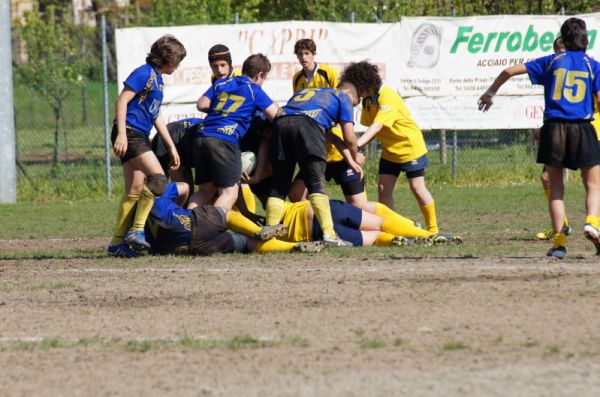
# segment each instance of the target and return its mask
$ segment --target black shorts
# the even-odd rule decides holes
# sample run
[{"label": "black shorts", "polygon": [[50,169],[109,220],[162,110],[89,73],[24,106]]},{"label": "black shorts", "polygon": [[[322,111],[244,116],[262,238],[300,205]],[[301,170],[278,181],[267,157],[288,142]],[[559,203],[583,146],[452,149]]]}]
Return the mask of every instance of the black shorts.
[{"label": "black shorts", "polygon": [[546,120],[541,130],[539,146],[536,162],[558,168],[568,168],[574,170],[584,167],[594,166],[600,164],[600,145],[595,130],[589,121]]},{"label": "black shorts", "polygon": [[325,129],[311,119],[310,117],[302,115],[281,116],[274,121],[273,136],[271,140],[270,156],[273,163],[289,161],[290,162],[299,162],[304,159],[312,157],[316,157],[325,161],[327,157],[325,142]]},{"label": "black shorts", "polygon": [[[193,167],[193,145],[195,134],[195,129],[191,128],[186,128],[181,122],[172,122],[167,125],[167,129],[172,140],[179,154],[181,167]],[[156,155],[166,175],[168,175],[168,171],[170,167],[170,157],[168,152],[160,135],[156,134],[152,141],[151,148]]]},{"label": "black shorts", "polygon": [[[120,158],[121,164],[125,163],[131,159],[139,156],[144,153],[152,150],[151,147],[150,141],[148,136],[140,132],[133,130],[129,127],[126,127],[127,143],[127,150],[124,156]],[[114,124],[111,135],[111,141],[114,146],[115,141],[118,134],[118,129],[116,124]]]},{"label": "black shorts", "polygon": [[[327,163],[325,174],[326,181],[334,180],[341,188],[345,196],[351,196],[365,192],[364,191],[364,182],[361,180],[359,175],[344,161],[337,162],[333,162]],[[302,171],[299,171],[294,180],[298,180],[299,179],[304,181],[304,177]]]},{"label": "black shorts", "polygon": [[401,172],[405,172],[408,179],[425,176],[425,170],[428,165],[427,154],[408,162],[402,163],[397,163],[380,158],[378,174],[391,175],[397,178]]},{"label": "black shorts", "polygon": [[239,146],[235,144],[221,139],[210,137],[196,137],[194,141],[194,149],[193,153],[196,175],[195,183],[198,185],[211,182],[217,187],[222,188],[234,186],[240,181],[242,165],[241,162],[241,154]]},{"label": "black shorts", "polygon": [[207,256],[216,253],[229,253],[234,252],[234,241],[232,236],[227,231],[226,217],[223,209],[208,205],[202,205],[192,209],[192,237],[190,241],[190,247],[189,251],[190,255],[200,255]]},{"label": "black shorts", "polygon": [[271,188],[272,182],[272,175],[263,179],[257,183],[249,185],[252,192],[258,197],[261,202],[266,201],[269,196]]}]

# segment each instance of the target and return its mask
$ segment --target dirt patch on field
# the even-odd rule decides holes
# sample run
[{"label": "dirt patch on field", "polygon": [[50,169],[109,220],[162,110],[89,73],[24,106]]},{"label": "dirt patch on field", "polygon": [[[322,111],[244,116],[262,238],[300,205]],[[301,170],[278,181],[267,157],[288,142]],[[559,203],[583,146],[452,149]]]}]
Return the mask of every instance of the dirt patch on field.
[{"label": "dirt patch on field", "polygon": [[[319,255],[224,256],[208,258],[143,258],[127,261],[108,258],[88,259],[0,260],[0,382],[3,395],[76,395],[219,396],[224,395],[337,396],[403,395],[408,396],[468,395],[565,396],[595,396],[600,394],[600,265],[595,257],[574,257],[561,262],[535,257],[503,258],[479,258],[403,256],[401,251],[385,250],[379,255],[335,250]],[[105,245],[106,241],[75,242],[95,248]]]}]

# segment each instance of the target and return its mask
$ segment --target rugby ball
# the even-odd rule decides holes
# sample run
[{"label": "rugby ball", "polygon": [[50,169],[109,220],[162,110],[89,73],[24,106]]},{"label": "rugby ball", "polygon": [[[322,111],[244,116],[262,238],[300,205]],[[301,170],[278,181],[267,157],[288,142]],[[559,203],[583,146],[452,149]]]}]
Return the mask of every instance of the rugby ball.
[{"label": "rugby ball", "polygon": [[257,160],[255,154],[252,152],[242,152],[241,155],[242,169],[242,173],[247,173],[245,174],[250,175],[254,170],[255,169]]}]

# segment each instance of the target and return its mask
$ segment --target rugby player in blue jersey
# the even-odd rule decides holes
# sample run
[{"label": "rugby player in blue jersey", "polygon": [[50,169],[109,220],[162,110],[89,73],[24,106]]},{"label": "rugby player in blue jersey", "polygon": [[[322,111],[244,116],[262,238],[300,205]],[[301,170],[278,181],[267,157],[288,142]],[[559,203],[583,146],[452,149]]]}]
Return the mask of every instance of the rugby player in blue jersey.
[{"label": "rugby player in blue jersey", "polygon": [[309,195],[309,200],[323,231],[323,241],[329,246],[352,246],[352,244],[339,238],[335,232],[328,198],[325,188],[325,171],[327,163],[326,142],[326,135],[336,123],[340,123],[344,142],[350,153],[350,165],[357,174],[362,174],[361,166],[355,162],[357,153],[357,141],[354,131],[354,118],[353,107],[357,105],[359,100],[358,94],[353,84],[342,81],[337,89],[329,88],[305,88],[295,93],[274,121],[270,152],[273,171],[271,192],[267,202],[266,225],[274,225],[280,223],[284,210],[284,200],[290,188],[296,164],[300,166]]},{"label": "rugby player in blue jersey", "polygon": [[128,257],[137,256],[137,250],[150,248],[144,234],[144,226],[155,197],[163,193],[167,180],[160,163],[152,151],[149,137],[153,125],[164,141],[168,153],[170,157],[172,169],[178,169],[180,160],[177,150],[170,137],[163,119],[160,114],[160,108],[163,98],[164,85],[161,74],[172,74],[186,55],[185,47],[173,36],[165,35],[154,42],[144,64],[133,71],[124,82],[124,87],[116,102],[116,117],[112,132],[113,149],[116,156],[120,158],[123,168],[125,189],[119,205],[115,230],[107,251],[111,256]]},{"label": "rugby player in blue jersey", "polygon": [[199,187],[198,192],[194,193],[190,199],[190,208],[210,203],[216,191],[218,196],[214,205],[229,210],[235,204],[238,194],[238,184],[241,174],[241,155],[239,143],[246,133],[254,114],[258,110],[262,111],[268,120],[273,120],[279,108],[261,88],[271,68],[268,58],[261,54],[253,54],[245,60],[242,67],[242,75],[218,80],[198,99],[197,108],[207,114],[194,142],[194,160],[196,175],[196,183]]},{"label": "rugby player in blue jersey", "polygon": [[568,18],[561,27],[561,37],[566,51],[542,57],[524,64],[507,68],[496,79],[487,91],[479,98],[479,109],[486,112],[493,103],[492,99],[499,88],[512,76],[527,73],[532,83],[543,85],[545,100],[544,123],[541,130],[537,162],[546,165],[550,182],[550,201],[549,208],[553,230],[553,245],[547,254],[560,259],[566,257],[566,236],[563,230],[565,217],[563,173],[563,168],[580,169],[586,192],[586,217],[584,229],[585,236],[594,243],[598,255],[600,251],[600,233],[598,222],[600,210],[600,149],[595,131],[591,123],[594,111],[594,96],[600,97],[600,64],[585,54],[588,44],[588,40],[585,22],[577,18]]}]

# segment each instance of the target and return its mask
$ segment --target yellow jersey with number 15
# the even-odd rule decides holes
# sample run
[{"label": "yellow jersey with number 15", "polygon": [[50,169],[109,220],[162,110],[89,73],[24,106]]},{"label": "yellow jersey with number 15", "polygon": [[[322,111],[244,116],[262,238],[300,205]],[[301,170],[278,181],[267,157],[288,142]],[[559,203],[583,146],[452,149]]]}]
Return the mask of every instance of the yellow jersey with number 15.
[{"label": "yellow jersey with number 15", "polygon": [[420,129],[412,118],[408,109],[399,94],[390,87],[382,86],[374,98],[363,98],[361,121],[363,125],[369,126],[376,122],[384,125],[375,138],[380,141],[382,148],[381,158],[396,163],[405,163],[416,159],[427,153],[424,137]]}]

